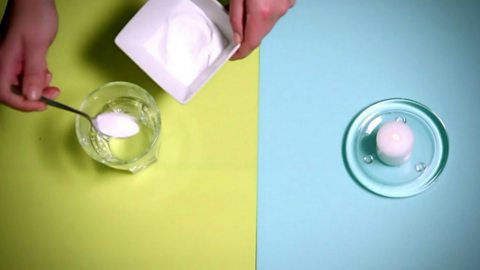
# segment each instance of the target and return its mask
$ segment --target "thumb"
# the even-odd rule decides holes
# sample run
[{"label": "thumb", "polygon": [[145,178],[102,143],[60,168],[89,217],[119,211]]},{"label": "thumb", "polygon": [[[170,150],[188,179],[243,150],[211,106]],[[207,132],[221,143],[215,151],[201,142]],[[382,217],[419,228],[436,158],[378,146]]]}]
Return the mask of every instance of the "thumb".
[{"label": "thumb", "polygon": [[42,93],[44,87],[45,89],[46,77],[45,79],[47,69],[46,56],[47,48],[40,46],[31,45],[26,44],[24,60],[24,68],[22,84],[22,92],[25,97],[30,100],[38,100]]},{"label": "thumb", "polygon": [[245,0],[231,0],[229,6],[230,20],[234,34],[233,38],[235,42],[235,43],[239,44],[242,42],[243,38],[245,14]]}]

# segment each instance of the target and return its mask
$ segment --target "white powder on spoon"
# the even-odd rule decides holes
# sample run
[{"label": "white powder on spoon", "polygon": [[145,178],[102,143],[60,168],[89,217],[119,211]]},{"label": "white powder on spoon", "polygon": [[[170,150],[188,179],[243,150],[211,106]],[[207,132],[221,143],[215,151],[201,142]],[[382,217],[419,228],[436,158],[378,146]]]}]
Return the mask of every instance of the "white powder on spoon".
[{"label": "white powder on spoon", "polygon": [[119,138],[123,138],[130,137],[138,133],[140,129],[134,118],[131,116],[123,113],[117,112],[107,112],[97,115],[95,119],[94,118],[94,123],[97,129],[102,133],[109,136]]}]

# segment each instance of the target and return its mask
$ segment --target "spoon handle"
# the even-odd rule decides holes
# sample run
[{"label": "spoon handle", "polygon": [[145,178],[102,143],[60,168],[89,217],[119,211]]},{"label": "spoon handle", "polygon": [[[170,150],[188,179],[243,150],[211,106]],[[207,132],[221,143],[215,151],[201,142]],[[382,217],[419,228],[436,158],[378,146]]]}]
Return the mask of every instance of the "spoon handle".
[{"label": "spoon handle", "polygon": [[92,125],[93,127],[93,124],[92,120],[90,116],[84,112],[73,108],[64,104],[58,102],[42,96],[40,100],[51,106],[52,106],[65,110],[78,114],[86,118]]}]

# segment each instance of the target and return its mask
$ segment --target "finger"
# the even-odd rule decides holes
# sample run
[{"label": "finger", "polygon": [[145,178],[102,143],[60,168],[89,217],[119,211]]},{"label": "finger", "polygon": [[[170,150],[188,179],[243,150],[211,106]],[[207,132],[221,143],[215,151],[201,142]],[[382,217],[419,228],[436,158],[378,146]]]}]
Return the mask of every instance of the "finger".
[{"label": "finger", "polygon": [[[46,104],[41,101],[30,101],[25,99],[25,97],[18,95],[13,92],[12,91],[9,95],[2,97],[3,102],[7,105],[15,109],[27,112],[36,111],[42,111],[46,109]],[[54,99],[57,98],[61,91],[56,87],[48,87],[43,90],[42,95],[50,99]]]},{"label": "finger", "polygon": [[22,60],[21,43],[14,40],[10,39],[1,44],[0,51],[0,84],[2,88],[6,91],[10,91],[10,85],[18,82],[18,76],[22,71]]},{"label": "finger", "polygon": [[60,90],[56,87],[48,87],[44,89],[43,92],[42,96],[43,96],[50,99],[54,99],[58,97],[60,93]]},{"label": "finger", "polygon": [[38,100],[42,93],[43,88],[45,87],[47,66],[45,57],[46,55],[46,47],[30,44],[26,44],[25,51],[25,58],[23,80],[22,94],[29,100]]},{"label": "finger", "polygon": [[12,92],[8,92],[6,93],[2,93],[2,94],[0,98],[4,104],[5,104],[15,109],[26,112],[36,111],[40,111],[45,110],[46,106],[43,102],[39,101],[34,101],[26,100],[24,96],[18,95]]},{"label": "finger", "polygon": [[46,71],[45,80],[45,85],[48,86],[49,86],[53,77],[52,73],[48,70]]},{"label": "finger", "polygon": [[240,44],[241,43],[243,39],[245,15],[245,0],[231,0],[230,3],[229,10],[230,16],[230,20],[234,34],[233,39],[236,44]]},{"label": "finger", "polygon": [[6,43],[2,46],[10,46],[2,48],[12,53],[1,55],[0,68],[0,101],[8,106],[21,111],[36,111],[44,109],[45,105],[41,102],[34,102],[26,100],[24,96],[21,95],[21,91],[18,87],[19,83],[17,76],[21,67],[20,61],[17,61],[18,51],[19,46],[15,43]]},{"label": "finger", "polygon": [[252,16],[247,16],[244,33],[244,38],[241,46],[231,59],[234,60],[242,59],[249,55],[249,54],[259,46],[264,36],[270,31],[273,26],[274,22],[268,21],[263,21],[260,17]]},{"label": "finger", "polygon": [[245,54],[243,51],[242,47],[241,47],[231,56],[230,60],[234,61],[237,60],[243,59]]}]

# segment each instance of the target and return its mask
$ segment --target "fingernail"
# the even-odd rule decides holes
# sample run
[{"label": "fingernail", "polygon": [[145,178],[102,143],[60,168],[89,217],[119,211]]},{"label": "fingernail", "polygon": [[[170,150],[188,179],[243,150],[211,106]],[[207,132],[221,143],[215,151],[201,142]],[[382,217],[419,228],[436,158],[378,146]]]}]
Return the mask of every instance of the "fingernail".
[{"label": "fingernail", "polygon": [[236,44],[240,44],[242,41],[241,35],[237,33],[234,33],[234,41]]},{"label": "fingernail", "polygon": [[57,98],[59,96],[60,92],[58,88],[52,87],[50,87],[44,90],[42,95],[48,98],[53,99]]},{"label": "fingernail", "polygon": [[53,99],[57,98],[60,94],[60,91],[56,90],[58,91],[56,91],[53,93],[51,98]]},{"label": "fingernail", "polygon": [[28,89],[27,94],[27,99],[28,99],[32,101],[38,100],[40,97],[40,92],[38,88],[34,86],[30,86]]}]

